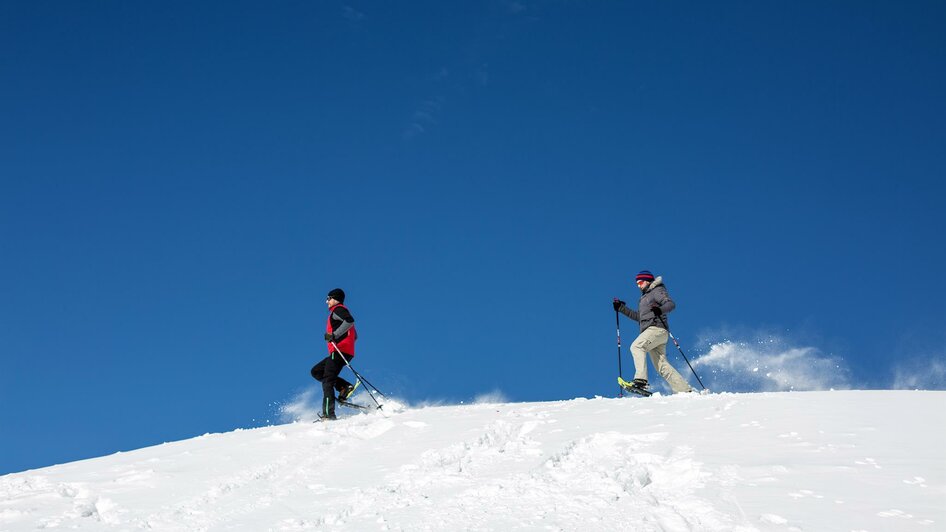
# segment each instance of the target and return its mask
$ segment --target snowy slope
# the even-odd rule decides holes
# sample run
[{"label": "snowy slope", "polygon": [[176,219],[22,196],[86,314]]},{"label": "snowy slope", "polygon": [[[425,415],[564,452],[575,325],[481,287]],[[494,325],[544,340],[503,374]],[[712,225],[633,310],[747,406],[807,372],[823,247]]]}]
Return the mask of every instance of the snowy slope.
[{"label": "snowy slope", "polygon": [[211,435],[110,456],[0,477],[0,531],[52,528],[91,530],[578,530],[624,530],[709,531],[754,530],[925,531],[946,530],[946,452],[942,430],[946,425],[945,392],[838,391],[832,392],[694,395],[621,399],[598,398],[542,403],[488,404],[411,409],[388,416],[359,414],[331,424],[297,423]]}]

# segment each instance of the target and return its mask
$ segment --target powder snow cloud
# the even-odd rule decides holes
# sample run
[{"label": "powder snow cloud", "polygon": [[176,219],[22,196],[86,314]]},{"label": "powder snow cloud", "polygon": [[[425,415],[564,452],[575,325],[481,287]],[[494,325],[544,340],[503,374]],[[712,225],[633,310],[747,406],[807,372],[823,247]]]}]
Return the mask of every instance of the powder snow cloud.
[{"label": "powder snow cloud", "polygon": [[709,388],[722,391],[741,392],[807,390],[850,389],[850,373],[843,359],[823,353],[818,347],[793,345],[782,337],[773,335],[761,335],[753,340],[737,340],[731,339],[709,342],[709,351],[694,361],[694,367]]}]

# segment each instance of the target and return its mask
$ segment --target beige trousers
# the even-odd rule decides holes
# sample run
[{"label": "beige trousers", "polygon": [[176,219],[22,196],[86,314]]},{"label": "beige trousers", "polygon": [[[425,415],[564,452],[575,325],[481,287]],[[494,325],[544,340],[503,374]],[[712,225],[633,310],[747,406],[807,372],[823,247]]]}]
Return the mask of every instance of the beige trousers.
[{"label": "beige trousers", "polygon": [[669,337],[668,330],[652,326],[644,330],[631,345],[630,349],[635,366],[635,379],[647,379],[648,372],[647,359],[648,351],[652,362],[657,371],[668,383],[673,393],[689,392],[693,389],[670,364],[667,359],[666,352],[666,347]]}]

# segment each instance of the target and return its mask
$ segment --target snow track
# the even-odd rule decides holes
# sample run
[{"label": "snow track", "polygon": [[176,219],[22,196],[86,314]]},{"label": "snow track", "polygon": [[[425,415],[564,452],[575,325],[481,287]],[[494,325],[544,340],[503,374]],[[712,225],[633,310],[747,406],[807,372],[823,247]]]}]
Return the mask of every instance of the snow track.
[{"label": "snow track", "polygon": [[333,423],[300,423],[210,435],[116,455],[0,477],[0,531],[48,529],[119,530],[276,530],[630,530],[655,531],[934,530],[945,526],[946,466],[934,427],[943,426],[942,393],[878,392],[820,392],[814,393],[685,396],[424,408],[385,417],[359,414]]}]

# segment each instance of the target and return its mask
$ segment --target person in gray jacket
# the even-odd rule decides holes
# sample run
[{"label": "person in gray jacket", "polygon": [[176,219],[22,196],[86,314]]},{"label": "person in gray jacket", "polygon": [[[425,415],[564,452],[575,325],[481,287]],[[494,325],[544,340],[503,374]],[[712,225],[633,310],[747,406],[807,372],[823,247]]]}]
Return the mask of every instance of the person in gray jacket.
[{"label": "person in gray jacket", "polygon": [[669,338],[667,314],[675,309],[675,305],[662,281],[661,277],[655,277],[650,271],[644,270],[637,274],[636,282],[641,291],[641,296],[636,311],[628,307],[624,301],[614,298],[613,305],[615,310],[634,320],[639,322],[641,332],[630,348],[635,367],[635,377],[628,391],[649,393],[647,377],[648,373],[647,360],[648,353],[653,364],[657,371],[668,383],[673,393],[692,392],[693,388],[687,382],[667,361],[666,346]]}]

